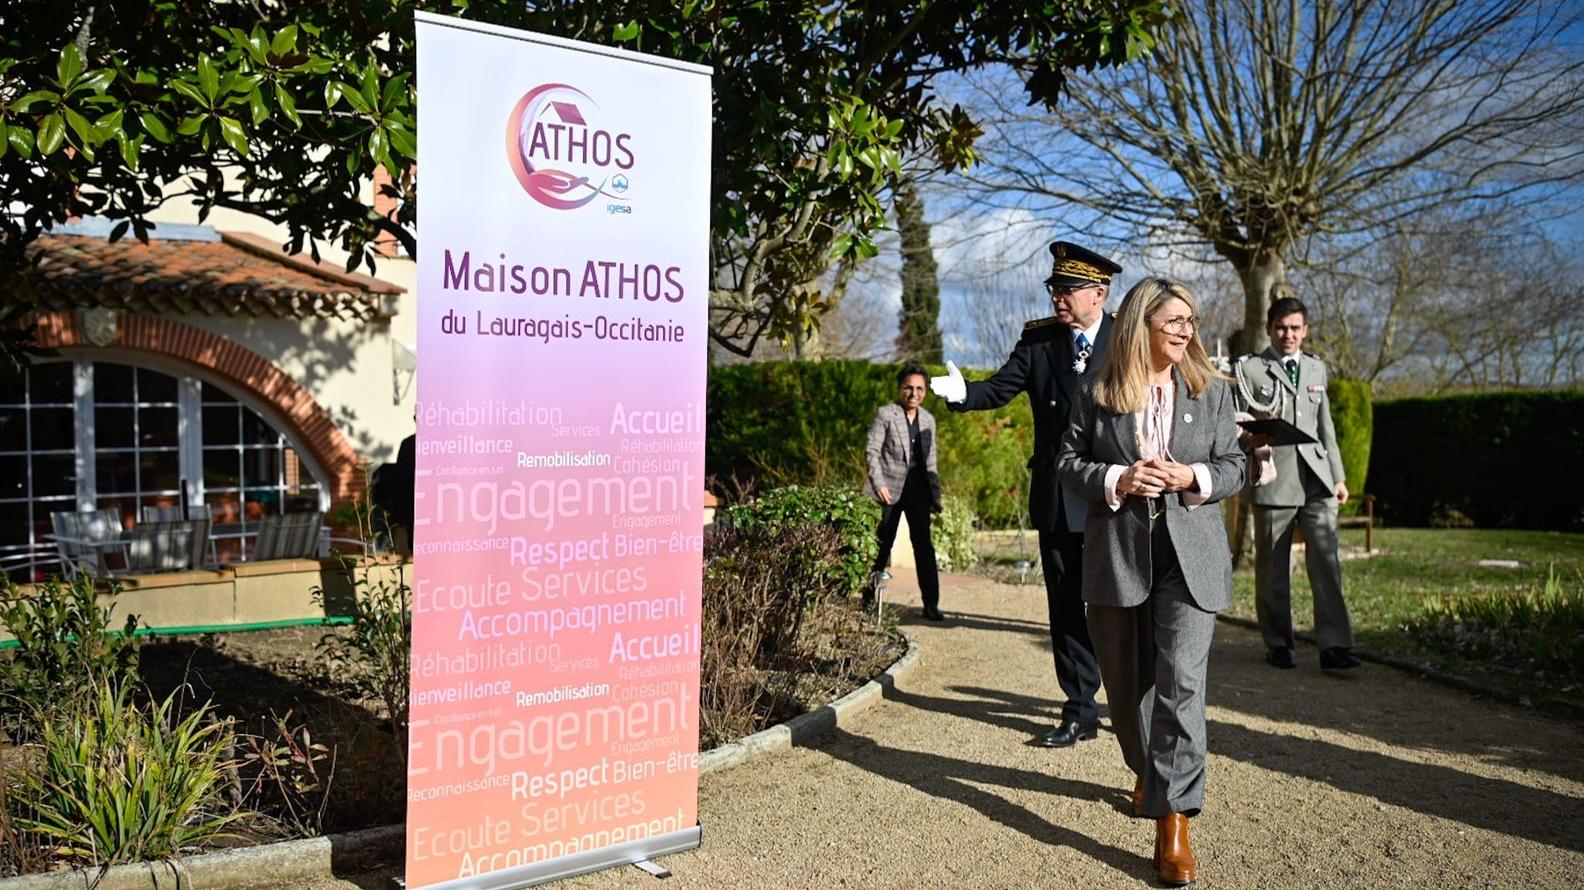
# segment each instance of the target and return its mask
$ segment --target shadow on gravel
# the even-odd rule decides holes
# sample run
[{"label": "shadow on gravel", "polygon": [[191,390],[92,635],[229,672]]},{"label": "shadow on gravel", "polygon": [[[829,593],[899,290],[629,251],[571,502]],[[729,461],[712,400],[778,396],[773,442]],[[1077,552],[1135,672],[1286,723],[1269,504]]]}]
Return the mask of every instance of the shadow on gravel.
[{"label": "shadow on gravel", "polygon": [[1584,851],[1584,824],[1580,824],[1577,798],[1438,766],[1413,762],[1315,739],[1259,731],[1239,724],[1212,719],[1207,723],[1211,753],[1274,771],[1307,779],[1426,815],[1567,850]]},{"label": "shadow on gravel", "polygon": [[995,632],[1025,633],[1045,639],[1048,645],[1049,631],[1048,624],[1044,622],[1037,622],[986,615],[954,611],[943,602],[942,607],[948,618],[943,624],[924,623],[914,611],[906,616],[905,624],[948,629],[957,628]]},{"label": "shadow on gravel", "polygon": [[[1252,645],[1220,647],[1212,652],[1211,680],[1213,704],[1269,719],[1361,735],[1394,747],[1469,755],[1483,761],[1545,772],[1584,783],[1584,762],[1577,757],[1557,758],[1549,742],[1522,735],[1509,721],[1488,715],[1497,707],[1471,697],[1466,700],[1490,719],[1471,719],[1463,709],[1451,710],[1427,733],[1425,713],[1436,706],[1406,691],[1416,683],[1436,683],[1387,665],[1368,665],[1354,676],[1321,675],[1315,668],[1319,651],[1311,645],[1299,646],[1300,671],[1291,673],[1274,671],[1263,663],[1263,649],[1255,636]],[[1335,708],[1317,707],[1312,690],[1342,687],[1345,697]],[[1233,697],[1215,689],[1219,677],[1231,678],[1228,682],[1249,695]],[[1584,722],[1573,722],[1572,745],[1584,744]],[[1469,695],[1438,684],[1449,695]],[[1222,625],[1217,632],[1224,635],[1232,628]]]},{"label": "shadow on gravel", "polygon": [[1128,877],[1153,881],[1154,869],[1149,859],[1103,843],[1069,828],[1056,825],[976,785],[991,785],[1024,790],[1032,789],[1057,796],[1116,804],[1117,790],[1108,786],[1009,767],[963,760],[931,753],[889,748],[839,729],[822,739],[821,752],[886,779],[900,782],[938,798],[969,806],[997,823],[1024,834],[1041,843],[1067,847]]},{"label": "shadow on gravel", "polygon": [[884,689],[884,699],[933,713],[970,719],[1031,736],[1042,736],[1051,729],[1057,716],[1057,709],[1051,708],[1049,702],[1000,691],[977,688],[952,687],[952,692],[959,692],[966,696],[978,696],[977,700],[938,697],[903,691],[892,686]]}]

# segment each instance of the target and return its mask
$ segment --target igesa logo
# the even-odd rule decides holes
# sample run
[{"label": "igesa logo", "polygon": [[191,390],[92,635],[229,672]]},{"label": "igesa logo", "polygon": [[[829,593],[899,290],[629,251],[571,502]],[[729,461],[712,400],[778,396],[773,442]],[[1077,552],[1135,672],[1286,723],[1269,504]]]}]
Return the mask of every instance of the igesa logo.
[{"label": "igesa logo", "polygon": [[518,181],[534,200],[551,209],[570,210],[581,208],[603,195],[609,213],[632,213],[632,208],[625,194],[631,186],[629,172],[635,163],[630,134],[613,132],[590,124],[589,117],[598,117],[599,107],[590,96],[567,84],[549,83],[534,87],[517,102],[510,115],[506,131],[507,159]]}]

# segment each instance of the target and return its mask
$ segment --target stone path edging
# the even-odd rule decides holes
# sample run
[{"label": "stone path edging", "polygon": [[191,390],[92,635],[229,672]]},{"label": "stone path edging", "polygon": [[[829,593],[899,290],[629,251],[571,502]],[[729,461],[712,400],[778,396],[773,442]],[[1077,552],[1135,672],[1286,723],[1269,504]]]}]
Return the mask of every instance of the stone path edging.
[{"label": "stone path edging", "polygon": [[[361,872],[401,860],[405,843],[405,825],[398,824],[328,836],[205,853],[179,859],[118,865],[103,869],[80,869],[0,879],[0,890],[191,890],[195,888],[238,890],[247,888],[295,886],[341,874]],[[836,728],[875,704],[919,662],[920,652],[916,639],[904,632],[908,650],[879,676],[831,703],[783,723],[704,753],[700,759],[700,775],[715,772],[783,751]]]},{"label": "stone path edging", "polygon": [[398,824],[328,836],[205,853],[178,859],[37,874],[0,880],[2,890],[191,890],[195,888],[240,888],[297,886],[330,877],[334,872],[356,873],[400,860],[405,844],[405,825]]},{"label": "stone path edging", "polygon": [[831,703],[777,725],[708,751],[700,756],[700,775],[723,770],[782,751],[835,729],[881,700],[886,689],[892,687],[916,666],[920,658],[920,647],[911,635],[902,633],[908,650],[879,676]]}]

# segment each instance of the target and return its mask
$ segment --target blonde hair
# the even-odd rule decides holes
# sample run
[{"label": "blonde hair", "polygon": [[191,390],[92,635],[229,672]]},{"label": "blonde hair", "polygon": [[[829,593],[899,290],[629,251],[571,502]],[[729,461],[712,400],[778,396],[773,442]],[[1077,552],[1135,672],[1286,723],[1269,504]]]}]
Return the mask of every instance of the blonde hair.
[{"label": "blonde hair", "polygon": [[[1192,315],[1197,313],[1197,300],[1184,285],[1164,278],[1148,278],[1133,286],[1124,297],[1115,321],[1110,345],[1099,368],[1093,393],[1096,404],[1116,414],[1132,413],[1144,409],[1152,369],[1149,322],[1161,306],[1173,299],[1183,300]],[[1198,397],[1213,380],[1223,378],[1210,361],[1196,327],[1187,345],[1184,357],[1177,367],[1193,396]]]}]

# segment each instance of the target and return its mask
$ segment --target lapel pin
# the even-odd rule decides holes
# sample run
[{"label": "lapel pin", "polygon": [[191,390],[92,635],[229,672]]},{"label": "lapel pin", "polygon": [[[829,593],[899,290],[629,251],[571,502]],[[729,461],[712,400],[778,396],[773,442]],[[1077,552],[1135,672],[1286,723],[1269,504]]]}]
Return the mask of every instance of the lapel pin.
[{"label": "lapel pin", "polygon": [[1193,421],[1193,417],[1191,413],[1186,413],[1183,418],[1185,423],[1190,423]]}]

